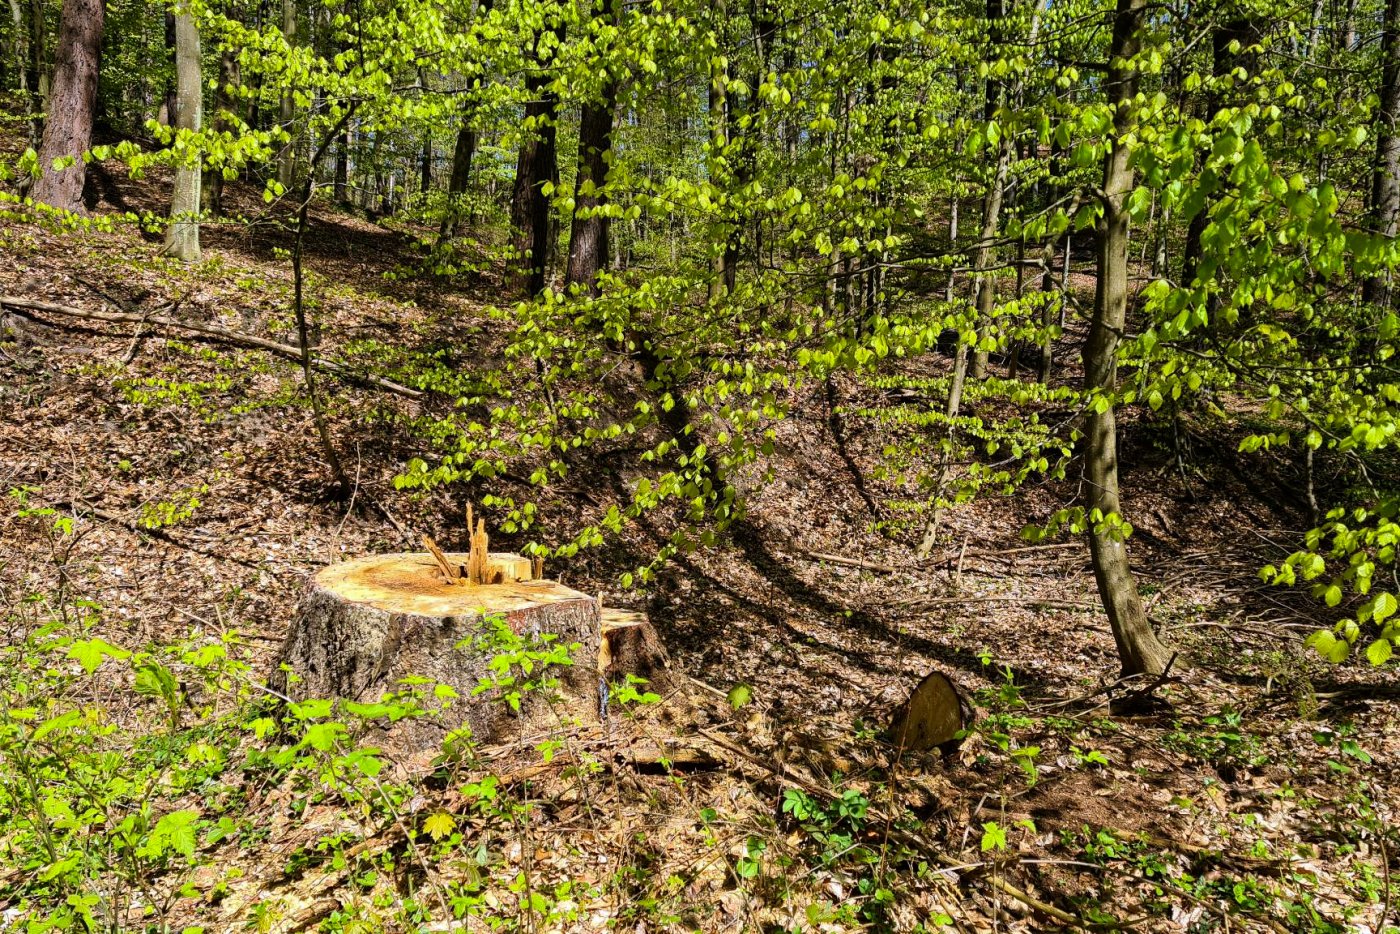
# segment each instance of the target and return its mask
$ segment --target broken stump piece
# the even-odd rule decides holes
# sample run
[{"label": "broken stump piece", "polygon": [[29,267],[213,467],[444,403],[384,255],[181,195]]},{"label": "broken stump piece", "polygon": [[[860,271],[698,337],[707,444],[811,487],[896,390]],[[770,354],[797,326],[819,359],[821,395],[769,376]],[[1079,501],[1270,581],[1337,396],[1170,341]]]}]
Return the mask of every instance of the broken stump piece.
[{"label": "broken stump piece", "polygon": [[[311,578],[284,644],[280,659],[298,678],[280,680],[293,699],[332,698],[372,703],[400,686],[401,678],[416,676],[450,686],[458,695],[440,719],[412,718],[394,726],[392,746],[406,752],[434,751],[444,733],[466,725],[481,741],[495,737],[520,721],[492,692],[473,697],[493,655],[503,650],[481,639],[491,631],[482,623],[485,616],[502,616],[513,632],[527,638],[553,632],[563,644],[580,643],[573,665],[557,670],[569,712],[585,722],[597,722],[597,672],[594,668],[600,645],[600,611],[596,599],[549,580],[529,580],[530,561],[517,555],[490,554],[492,568],[503,568],[504,583],[481,585],[445,580],[434,557],[426,552],[370,556],[326,567]],[[466,561],[466,555],[446,554],[448,562]]]},{"label": "broken stump piece", "polygon": [[888,732],[889,741],[902,750],[924,752],[937,748],[949,750],[958,742],[957,734],[965,728],[964,702],[957,688],[947,676],[935,671],[922,680],[907,699],[896,711]]},{"label": "broken stump piece", "polygon": [[628,674],[645,679],[648,683],[645,690],[664,695],[673,688],[674,675],[670,668],[669,656],[658,633],[645,614],[634,611],[608,608],[602,610],[598,666],[608,684],[625,682]]}]

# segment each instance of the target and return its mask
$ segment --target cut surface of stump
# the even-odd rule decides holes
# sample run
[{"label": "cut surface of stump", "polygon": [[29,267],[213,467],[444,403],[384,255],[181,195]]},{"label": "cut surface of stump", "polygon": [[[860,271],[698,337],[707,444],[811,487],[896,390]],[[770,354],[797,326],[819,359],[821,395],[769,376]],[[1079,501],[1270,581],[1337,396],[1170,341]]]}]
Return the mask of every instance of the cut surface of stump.
[{"label": "cut surface of stump", "polygon": [[949,749],[957,740],[957,734],[965,727],[964,704],[960,694],[950,679],[936,670],[923,679],[896,712],[889,730],[888,740],[903,751],[925,752],[936,748]]},{"label": "cut surface of stump", "polygon": [[[395,726],[392,747],[432,747],[448,731],[467,725],[478,739],[494,738],[534,718],[528,709],[517,717],[491,692],[472,697],[493,655],[502,650],[488,644],[491,629],[482,622],[488,616],[502,616],[514,634],[530,639],[553,633],[561,645],[580,644],[571,666],[556,669],[566,699],[565,711],[585,722],[596,722],[600,613],[597,599],[548,580],[513,579],[518,571],[528,579],[531,569],[529,559],[507,554],[490,554],[491,565],[510,570],[503,583],[481,585],[445,580],[434,557],[426,552],[365,557],[327,567],[311,577],[284,645],[281,659],[299,679],[287,687],[295,699],[332,698],[371,702],[398,688],[403,678],[417,676],[452,687],[458,696],[439,720],[409,719]],[[448,560],[466,562],[467,555],[449,553]]]}]

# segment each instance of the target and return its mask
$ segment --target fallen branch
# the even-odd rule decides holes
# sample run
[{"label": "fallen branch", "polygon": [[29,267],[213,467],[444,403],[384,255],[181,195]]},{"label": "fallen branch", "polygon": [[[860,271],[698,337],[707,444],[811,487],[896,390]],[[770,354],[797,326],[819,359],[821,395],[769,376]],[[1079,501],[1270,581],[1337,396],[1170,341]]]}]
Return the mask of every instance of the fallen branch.
[{"label": "fallen branch", "polygon": [[[298,363],[303,359],[297,347],[207,324],[181,321],[164,315],[148,315],[88,310],[17,296],[0,294],[0,306],[34,320],[33,312],[55,314],[83,320],[138,325],[157,325],[199,335],[209,341],[259,349]],[[312,367],[329,372],[349,381],[365,384],[412,399],[421,399],[425,393],[381,377],[354,372],[344,365],[319,357],[310,360]]]},{"label": "fallen branch", "polygon": [[1014,603],[1033,608],[1040,609],[1086,611],[1096,611],[1102,609],[1099,603],[1069,601],[1017,596],[972,596],[965,597],[933,598],[899,604],[894,608],[904,612],[915,613],[928,608],[973,603]]},{"label": "fallen branch", "polygon": [[807,552],[807,556],[816,561],[858,568],[888,574],[897,573],[898,569],[892,566],[868,561],[864,559],[854,558],[831,554],[814,552]]},{"label": "fallen branch", "polygon": [[258,564],[215,550],[204,549],[178,538],[158,526],[154,527],[144,525],[139,522],[91,505],[69,501],[59,501],[50,504],[52,508],[70,511],[75,518],[89,517],[120,526],[135,534],[155,538],[202,556],[237,564],[251,570],[262,571],[266,569]]}]

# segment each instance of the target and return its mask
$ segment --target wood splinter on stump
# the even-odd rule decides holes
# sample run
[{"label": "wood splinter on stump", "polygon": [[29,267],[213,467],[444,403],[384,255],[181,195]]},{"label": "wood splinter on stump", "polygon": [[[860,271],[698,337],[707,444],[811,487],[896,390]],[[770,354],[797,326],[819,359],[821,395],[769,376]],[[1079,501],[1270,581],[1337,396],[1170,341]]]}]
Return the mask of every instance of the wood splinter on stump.
[{"label": "wood splinter on stump", "polygon": [[[285,642],[281,659],[300,679],[284,688],[296,699],[325,698],[376,701],[410,674],[452,687],[458,696],[439,720],[408,720],[394,726],[391,746],[413,745],[420,752],[434,751],[444,732],[466,725],[482,740],[522,725],[497,698],[472,695],[497,648],[482,644],[483,616],[501,615],[516,634],[529,638],[553,632],[563,644],[581,643],[572,665],[558,670],[567,711],[584,722],[597,722],[598,672],[593,668],[602,638],[599,601],[553,581],[532,579],[539,565],[520,555],[486,552],[484,546],[474,554],[444,553],[434,547],[427,553],[370,556],[327,567],[312,577]],[[497,583],[476,584],[448,572],[469,567]]]},{"label": "wood splinter on stump", "polygon": [[422,537],[423,544],[436,563],[447,583],[451,584],[462,583],[484,585],[543,578],[543,558],[538,555],[529,558],[507,553],[490,553],[485,520],[475,520],[472,505],[466,506],[466,520],[469,536],[469,548],[464,563],[451,560],[426,533]]}]

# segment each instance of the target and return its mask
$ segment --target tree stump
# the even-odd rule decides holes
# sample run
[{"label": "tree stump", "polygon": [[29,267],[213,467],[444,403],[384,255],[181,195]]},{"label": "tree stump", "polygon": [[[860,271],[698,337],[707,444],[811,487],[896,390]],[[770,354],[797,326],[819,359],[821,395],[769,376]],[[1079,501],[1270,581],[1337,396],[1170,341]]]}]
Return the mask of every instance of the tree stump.
[{"label": "tree stump", "polygon": [[886,736],[892,744],[905,751],[925,752],[936,748],[946,752],[955,748],[960,741],[956,735],[966,726],[963,698],[951,680],[937,670],[925,677],[895,713]]},{"label": "tree stump", "polygon": [[644,613],[609,608],[602,610],[601,629],[602,640],[600,645],[598,666],[608,684],[625,683],[628,674],[645,679],[648,683],[642,690],[664,695],[675,688],[675,675],[671,668],[668,654],[660,637]]},{"label": "tree stump", "polygon": [[[550,580],[530,580],[530,561],[514,554],[490,554],[491,571],[501,571],[502,583],[476,584],[445,578],[436,559],[427,552],[371,556],[333,565],[312,576],[280,655],[297,679],[279,679],[293,699],[332,698],[374,703],[410,675],[450,686],[459,696],[438,720],[406,720],[394,727],[391,746],[404,751],[433,751],[446,732],[467,725],[478,740],[492,739],[537,718],[541,707],[527,696],[519,716],[490,694],[472,697],[496,650],[476,644],[489,631],[482,623],[487,615],[502,616],[515,634],[529,638],[553,632],[564,645],[580,643],[572,666],[557,669],[562,691],[570,701],[566,711],[585,722],[598,722],[599,601]],[[454,553],[446,558],[465,565],[468,556]]]}]

